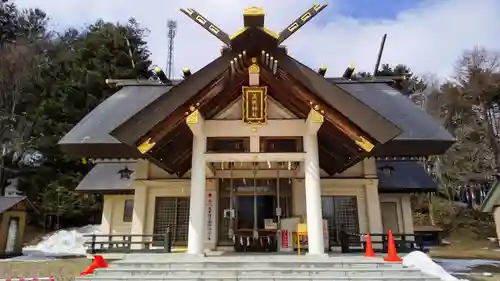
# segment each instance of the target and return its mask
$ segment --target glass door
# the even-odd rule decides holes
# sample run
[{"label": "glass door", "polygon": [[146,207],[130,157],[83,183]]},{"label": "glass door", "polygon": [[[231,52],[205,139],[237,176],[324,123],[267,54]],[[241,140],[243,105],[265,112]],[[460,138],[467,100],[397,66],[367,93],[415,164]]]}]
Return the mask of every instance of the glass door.
[{"label": "glass door", "polygon": [[[231,199],[234,203],[235,217],[233,226],[234,233],[252,237],[255,226],[260,235],[269,235],[276,232],[276,229],[266,229],[266,220],[271,220],[279,227],[278,218],[285,218],[290,216],[292,211],[291,204],[292,200],[291,193],[291,180],[282,178],[280,181],[279,204],[278,204],[277,179],[266,179],[260,178],[256,179],[240,178],[233,178],[232,180],[222,179],[219,182],[219,210],[218,245],[222,246],[226,246],[234,244],[233,240],[229,236],[231,226],[230,219],[226,213],[230,206]],[[278,205],[282,214],[278,217],[276,212]],[[230,192],[232,183],[233,193]]]},{"label": "glass door", "polygon": [[236,202],[236,214],[237,212],[236,219],[237,217],[236,224],[236,231],[252,231],[254,227],[254,197],[247,195],[238,195]]},{"label": "glass door", "polygon": [[[154,234],[164,234],[169,226],[172,236],[172,244],[176,246],[187,246],[189,222],[189,207],[190,201],[188,197],[157,197],[155,200],[155,211],[153,231]],[[163,241],[163,237],[156,237],[155,242]]]},{"label": "glass door", "polygon": [[[322,203],[323,217],[327,222],[330,246],[336,246],[340,245],[340,231],[344,230],[349,233],[359,233],[359,224],[357,200],[357,196],[322,196]],[[355,239],[355,237],[351,237],[351,239]],[[357,242],[359,242],[358,238]]]}]

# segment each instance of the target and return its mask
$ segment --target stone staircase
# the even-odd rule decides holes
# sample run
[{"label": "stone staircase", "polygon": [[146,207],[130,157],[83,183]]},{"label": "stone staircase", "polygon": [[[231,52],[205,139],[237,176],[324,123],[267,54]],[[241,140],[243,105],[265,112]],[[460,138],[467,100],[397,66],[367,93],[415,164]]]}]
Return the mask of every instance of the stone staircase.
[{"label": "stone staircase", "polygon": [[184,254],[136,254],[128,255],[122,260],[114,262],[108,268],[96,270],[92,276],[78,277],[76,281],[137,281],[141,280],[156,281],[178,280],[189,281],[258,281],[275,281],[282,280],[305,281],[333,280],[342,281],[439,281],[439,278],[429,277],[417,269],[404,267],[399,263],[388,263],[379,258],[366,258],[358,256],[331,256],[319,257],[287,255],[265,255],[235,254],[201,257],[195,257]]}]

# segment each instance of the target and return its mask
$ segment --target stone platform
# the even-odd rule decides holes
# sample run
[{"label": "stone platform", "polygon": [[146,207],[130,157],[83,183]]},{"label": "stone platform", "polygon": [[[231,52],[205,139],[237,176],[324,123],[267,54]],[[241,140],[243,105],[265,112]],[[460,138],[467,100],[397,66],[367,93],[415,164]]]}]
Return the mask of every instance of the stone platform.
[{"label": "stone platform", "polygon": [[320,257],[310,256],[300,256],[289,254],[211,253],[205,257],[199,257],[186,254],[129,254],[124,259],[113,262],[109,268],[96,270],[93,276],[80,277],[75,280],[80,281],[136,281],[140,280],[157,281],[177,280],[194,281],[206,280],[215,281],[258,281],[292,280],[299,281],[317,281],[322,280],[355,281],[439,281],[439,278],[429,277],[417,269],[403,267],[402,263],[388,263],[379,258],[367,258],[357,255],[328,255]]}]

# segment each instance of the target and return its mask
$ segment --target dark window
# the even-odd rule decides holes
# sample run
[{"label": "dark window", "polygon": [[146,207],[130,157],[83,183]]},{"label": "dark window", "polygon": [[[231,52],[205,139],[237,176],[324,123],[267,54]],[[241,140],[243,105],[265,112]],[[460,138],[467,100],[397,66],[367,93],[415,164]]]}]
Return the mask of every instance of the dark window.
[{"label": "dark window", "polygon": [[302,141],[302,137],[279,138],[261,137],[260,140],[260,152],[269,153],[299,152],[303,152]]},{"label": "dark window", "polygon": [[[187,197],[156,197],[155,202],[155,209],[153,233],[162,235],[154,238],[155,243],[163,241],[164,235],[170,227],[173,245],[187,245],[189,224],[189,209],[190,199]],[[158,246],[162,244],[154,244]]]},{"label": "dark window", "polygon": [[[330,246],[335,246],[340,244],[340,231],[343,230],[348,233],[359,233],[359,224],[357,200],[357,196],[322,196],[322,204],[323,218],[327,220],[327,225],[329,236],[329,240]],[[359,243],[359,239],[353,236],[352,235],[350,243]]]},{"label": "dark window", "polygon": [[134,204],[134,200],[130,199],[129,200],[125,200],[124,207],[123,218],[123,222],[132,222],[133,212]]},{"label": "dark window", "polygon": [[249,138],[207,138],[207,152],[212,153],[242,153],[249,152],[250,140]]}]

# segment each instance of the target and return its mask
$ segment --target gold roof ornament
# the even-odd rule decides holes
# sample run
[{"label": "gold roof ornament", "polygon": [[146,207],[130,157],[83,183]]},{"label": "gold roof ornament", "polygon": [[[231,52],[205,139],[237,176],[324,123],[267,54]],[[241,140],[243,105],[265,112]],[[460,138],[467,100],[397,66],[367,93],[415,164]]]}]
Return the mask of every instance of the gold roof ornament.
[{"label": "gold roof ornament", "polygon": [[265,13],[263,9],[258,7],[250,7],[245,9],[243,13],[244,19],[244,27],[259,27],[263,28],[264,26],[265,17]]},{"label": "gold roof ornament", "polygon": [[137,148],[141,154],[145,154],[146,153],[153,148],[156,144],[151,138],[149,138],[146,140],[137,147]]},{"label": "gold roof ornament", "polygon": [[244,10],[244,16],[264,16],[265,14],[265,10],[259,7],[251,6],[253,7],[249,7],[245,9]]},{"label": "gold roof ornament", "polygon": [[254,64],[250,66],[248,70],[248,72],[252,74],[256,74],[260,73],[260,67],[256,64]]},{"label": "gold roof ornament", "polygon": [[253,64],[248,68],[248,72],[251,74],[259,74],[260,72],[260,67],[256,64],[257,60],[256,58],[252,58],[251,60]]}]

